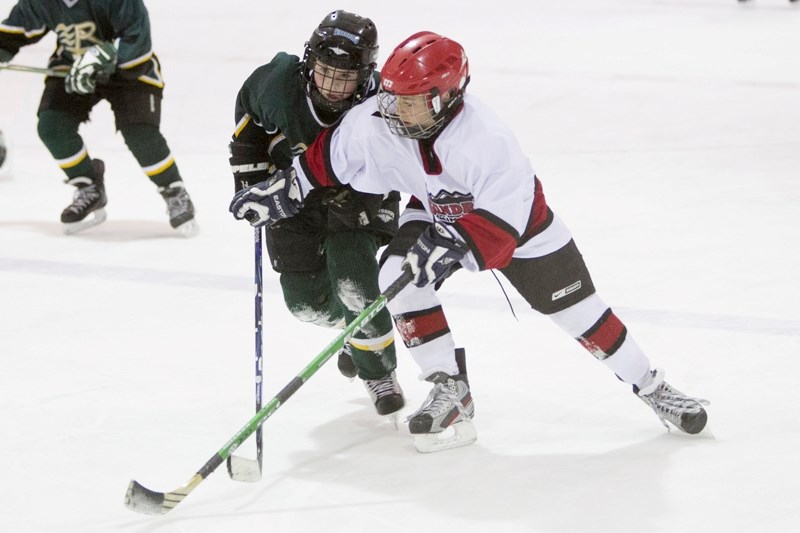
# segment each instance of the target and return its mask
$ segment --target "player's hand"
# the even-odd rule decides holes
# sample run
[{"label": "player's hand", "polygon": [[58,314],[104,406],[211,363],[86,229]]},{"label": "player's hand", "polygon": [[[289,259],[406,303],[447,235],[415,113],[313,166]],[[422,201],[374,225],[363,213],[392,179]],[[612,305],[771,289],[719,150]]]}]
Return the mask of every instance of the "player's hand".
[{"label": "player's hand", "polygon": [[429,226],[420,235],[417,241],[410,249],[404,262],[404,268],[410,269],[413,275],[412,283],[416,286],[421,287],[440,282],[449,276],[469,250],[465,243],[461,242],[457,238],[446,225],[437,222]]},{"label": "player's hand", "polygon": [[112,43],[102,42],[91,47],[82,55],[76,58],[65,80],[66,93],[84,95],[92,94],[96,89],[97,81],[104,82],[108,80],[116,68],[116,50]]},{"label": "player's hand", "polygon": [[294,168],[290,167],[279,171],[266,181],[243,189],[237,192],[232,199],[229,210],[237,220],[247,219],[253,227],[260,227],[264,225],[270,225],[297,214],[303,204],[303,197]]}]

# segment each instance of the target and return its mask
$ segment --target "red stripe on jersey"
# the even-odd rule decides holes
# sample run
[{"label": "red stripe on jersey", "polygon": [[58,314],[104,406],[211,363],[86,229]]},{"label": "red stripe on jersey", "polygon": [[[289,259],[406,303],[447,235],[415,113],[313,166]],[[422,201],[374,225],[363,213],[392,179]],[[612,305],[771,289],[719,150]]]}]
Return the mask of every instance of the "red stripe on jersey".
[{"label": "red stripe on jersey", "polygon": [[415,196],[411,196],[405,208],[409,208],[423,210],[425,209],[423,203]]},{"label": "red stripe on jersey", "polygon": [[449,327],[441,306],[428,309],[409,313],[399,314],[394,316],[395,324],[398,331],[405,344],[409,348],[422,345],[434,339],[442,336],[450,332]]},{"label": "red stripe on jersey", "polygon": [[342,184],[335,177],[329,167],[329,155],[330,138],[332,134],[333,128],[329,128],[322,131],[304,153],[300,156],[300,163],[306,176],[315,188],[337,186]]},{"label": "red stripe on jersey", "polygon": [[488,211],[477,209],[462,217],[455,222],[454,227],[466,242],[476,259],[481,270],[506,267],[509,263],[517,246],[518,235],[514,229],[499,218],[492,215]]},{"label": "red stripe on jersey", "polygon": [[625,340],[627,333],[626,327],[609,308],[604,313],[591,328],[577,339],[586,349],[596,357],[601,360],[611,356],[616,352]]},{"label": "red stripe on jersey", "polygon": [[542,185],[538,177],[534,176],[535,184],[534,199],[525,232],[522,237],[520,242],[524,242],[544,229],[550,218],[547,204]]}]

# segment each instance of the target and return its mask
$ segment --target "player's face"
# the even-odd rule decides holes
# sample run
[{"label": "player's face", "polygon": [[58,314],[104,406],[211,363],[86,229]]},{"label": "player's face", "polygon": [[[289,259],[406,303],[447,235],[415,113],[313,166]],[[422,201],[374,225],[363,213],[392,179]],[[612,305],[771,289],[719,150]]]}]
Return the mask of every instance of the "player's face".
[{"label": "player's face", "polygon": [[419,95],[405,96],[401,95],[397,97],[397,114],[399,118],[406,126],[423,130],[431,127],[434,123],[432,110],[427,100],[427,95],[423,94]]},{"label": "player's face", "polygon": [[338,68],[330,66],[318,61],[314,67],[314,81],[318,90],[323,97],[332,102],[337,102],[351,97],[357,88],[358,78],[358,71]]}]

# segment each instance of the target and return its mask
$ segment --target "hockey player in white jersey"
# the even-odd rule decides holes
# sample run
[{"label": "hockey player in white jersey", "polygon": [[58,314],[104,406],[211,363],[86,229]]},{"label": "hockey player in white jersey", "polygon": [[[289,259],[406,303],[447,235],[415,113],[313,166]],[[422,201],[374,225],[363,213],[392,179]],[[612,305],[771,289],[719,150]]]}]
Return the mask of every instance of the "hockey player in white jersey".
[{"label": "hockey player in white jersey", "polygon": [[432,32],[419,32],[394,49],[382,70],[382,84],[377,96],[353,109],[337,126],[324,130],[292,168],[280,172],[267,181],[240,192],[230,206],[236,219],[259,217],[266,225],[292,215],[306,193],[313,188],[347,184],[366,193],[384,193],[395,189],[413,195],[400,220],[401,228],[384,253],[379,277],[382,290],[400,276],[404,268],[412,270],[414,280],[388,304],[398,331],[432,390],[420,409],[408,418],[418,451],[427,452],[467,445],[477,438],[472,422],[474,410],[462,348],[457,349],[435,287],[459,267],[472,271],[498,269],[535,310],[545,314],[627,384],[658,416],[668,430],[667,422],[690,434],[699,433],[707,424],[706,401],[687,396],[665,383],[663,370],[655,369],[611,308],[597,295],[587,267],[568,229],[547,205],[542,185],[512,132],[483,102],[465,91],[470,77],[466,54],[459,43]]}]

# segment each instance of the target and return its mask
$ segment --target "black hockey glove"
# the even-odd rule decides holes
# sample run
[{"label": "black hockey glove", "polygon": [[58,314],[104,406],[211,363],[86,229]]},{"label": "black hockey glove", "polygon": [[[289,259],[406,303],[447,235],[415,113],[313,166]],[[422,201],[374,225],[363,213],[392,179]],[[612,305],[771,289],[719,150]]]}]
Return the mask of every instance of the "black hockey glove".
[{"label": "black hockey glove", "polygon": [[271,162],[265,146],[237,141],[234,141],[229,144],[229,149],[231,156],[229,160],[235,183],[235,192],[240,191],[244,187],[251,186],[268,180],[275,172],[275,167]]},{"label": "black hockey glove", "polygon": [[407,253],[403,268],[409,268],[413,275],[412,283],[419,288],[432,284],[439,283],[449,276],[456,268],[460,261],[469,251],[468,247],[457,239],[446,226],[440,223],[436,223],[427,227],[420,235],[416,242]]},{"label": "black hockey glove", "polygon": [[108,42],[102,42],[89,48],[83,55],[76,58],[65,80],[65,88],[67,93],[73,94],[86,95],[94,93],[97,82],[107,82],[116,67],[116,50],[113,44]]},{"label": "black hockey glove", "polygon": [[356,192],[349,188],[332,188],[327,190],[321,202],[328,207],[329,221],[351,229],[357,229],[368,225],[377,214],[381,207],[384,197],[380,194],[371,194]]},{"label": "black hockey glove", "polygon": [[303,198],[294,168],[290,167],[279,171],[266,181],[243,189],[235,194],[230,205],[229,210],[237,220],[245,219],[254,227],[260,227],[264,225],[272,225],[279,221],[296,215],[302,206]]}]

